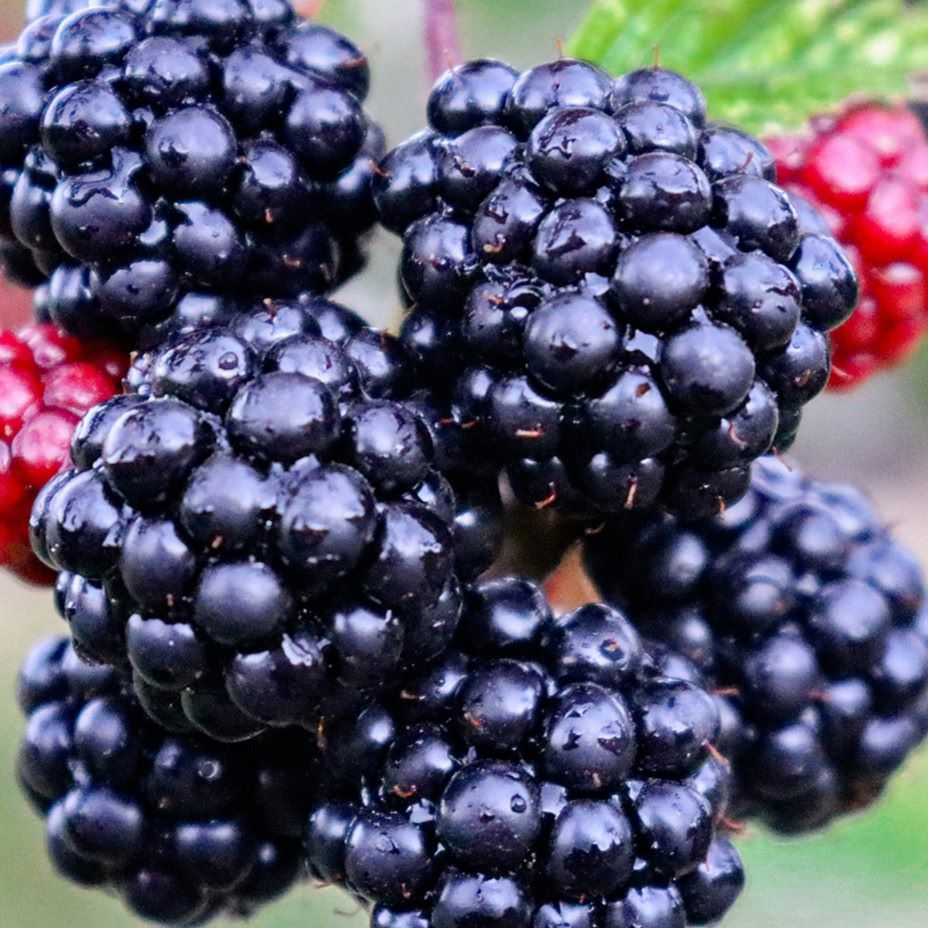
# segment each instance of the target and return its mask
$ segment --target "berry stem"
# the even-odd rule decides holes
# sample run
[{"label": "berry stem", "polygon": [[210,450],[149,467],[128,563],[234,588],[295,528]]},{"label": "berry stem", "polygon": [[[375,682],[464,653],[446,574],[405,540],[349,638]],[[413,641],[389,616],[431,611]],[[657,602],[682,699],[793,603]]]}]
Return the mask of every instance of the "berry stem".
[{"label": "berry stem", "polygon": [[424,38],[427,54],[428,73],[431,80],[435,80],[448,69],[461,62],[463,58],[457,28],[455,0],[424,0]]}]

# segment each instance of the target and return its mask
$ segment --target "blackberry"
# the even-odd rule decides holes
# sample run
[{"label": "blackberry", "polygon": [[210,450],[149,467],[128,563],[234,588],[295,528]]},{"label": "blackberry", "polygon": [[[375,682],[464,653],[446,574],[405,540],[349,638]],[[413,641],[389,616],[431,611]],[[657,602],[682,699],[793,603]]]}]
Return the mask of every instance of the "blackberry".
[{"label": "blackberry", "polygon": [[36,265],[30,250],[21,245],[17,242],[0,234],[0,270],[8,281],[25,288],[33,288],[44,282],[46,278],[44,274]]},{"label": "blackberry", "polygon": [[[48,276],[52,319],[78,335],[110,329],[133,341],[138,330],[170,317],[188,295],[249,293],[257,298],[292,298],[303,292],[323,293],[354,272],[363,260],[360,239],[375,219],[369,190],[374,160],[383,153],[383,135],[361,108],[370,83],[367,59],[348,39],[324,25],[299,20],[287,0],[234,0],[209,10],[196,0],[167,3],[119,1],[72,11],[69,3],[55,4],[26,27],[8,61],[0,66],[0,234],[11,234],[33,254],[36,265]],[[68,297],[77,288],[84,294],[80,313],[68,312]]]},{"label": "blackberry", "polygon": [[[474,520],[466,490],[459,499],[434,466],[433,442],[423,421],[402,399],[408,376],[400,346],[387,335],[354,327],[354,314],[324,301],[265,303],[230,320],[173,337],[141,361],[134,392],[91,409],[76,430],[72,451],[74,466],[39,495],[32,518],[34,549],[61,577],[63,608],[79,653],[132,673],[139,696],[151,714],[182,730],[193,727],[222,740],[244,740],[271,726],[298,724],[318,728],[340,690],[359,698],[392,684],[404,663],[436,657],[454,635],[461,606],[461,580],[470,580],[490,564],[495,522]],[[346,333],[340,341],[323,336],[341,325]]]},{"label": "blackberry", "polygon": [[725,814],[728,768],[712,754],[721,726],[715,699],[693,682],[664,675],[622,613],[603,605],[588,605],[555,621],[542,591],[527,581],[508,579],[480,583],[469,590],[454,649],[407,677],[392,710],[396,737],[359,788],[328,780],[329,795],[310,814],[305,839],[310,871],[316,878],[339,884],[372,908],[371,926],[537,926],[605,924],[646,928],[715,922],[732,905],[744,881],[740,860],[715,825]]},{"label": "blackberry", "polygon": [[793,833],[822,827],[839,815],[871,805],[909,753],[925,736],[924,707],[928,702],[928,629],[922,573],[915,559],[892,538],[861,493],[848,487],[817,482],[769,456],[755,463],[749,493],[723,515],[686,524],[667,515],[615,521],[585,542],[586,565],[605,599],[625,605],[643,633],[686,655],[724,696],[731,719],[741,718],[740,737],[727,747],[737,776],[737,815],[757,815],[778,831]]},{"label": "blackberry", "polygon": [[[4,166],[0,167],[0,269],[6,278],[12,282],[28,288],[37,286],[46,278],[46,274],[38,267],[30,249],[17,241],[10,222],[10,201],[13,187],[21,169],[21,165]],[[17,96],[19,76],[13,68],[12,78],[13,92],[4,99],[0,92],[0,105],[3,109],[5,118],[17,121],[21,113]],[[2,46],[0,50],[0,70],[11,71],[7,66],[17,60],[14,46]]]},{"label": "blackberry", "polygon": [[785,449],[794,441],[802,406],[823,388],[830,372],[827,332],[848,317],[857,299],[857,284],[853,269],[831,236],[804,228],[796,202],[775,184],[774,161],[760,142],[733,129],[708,123],[700,90],[675,73],[654,67],[615,80],[585,62],[564,59],[519,73],[497,61],[473,61],[444,75],[431,93],[428,128],[385,156],[373,184],[381,222],[404,238],[401,281],[411,307],[403,334],[443,388],[457,422],[474,429],[522,502],[588,515],[660,506],[689,516],[716,511],[746,492],[750,462],[772,448]]},{"label": "blackberry", "polygon": [[856,104],[829,118],[815,120],[807,134],[770,140],[783,184],[817,206],[853,261],[861,282],[861,302],[851,317],[833,333],[834,364],[829,389],[850,389],[881,370],[901,363],[915,350],[928,326],[926,238],[919,217],[925,203],[924,180],[928,156],[928,140],[917,116],[903,106],[890,107],[878,104]]},{"label": "blackberry", "polygon": [[22,789],[45,820],[47,853],[58,873],[76,884],[114,892],[138,917],[166,924],[198,924],[216,916],[244,916],[284,893],[301,874],[300,830],[318,777],[318,753],[307,734],[268,735],[246,746],[221,745],[199,737],[171,734],[146,719],[133,695],[123,690],[112,668],[84,665],[65,638],[40,643],[27,657],[19,678],[18,698],[28,721],[15,766]]}]

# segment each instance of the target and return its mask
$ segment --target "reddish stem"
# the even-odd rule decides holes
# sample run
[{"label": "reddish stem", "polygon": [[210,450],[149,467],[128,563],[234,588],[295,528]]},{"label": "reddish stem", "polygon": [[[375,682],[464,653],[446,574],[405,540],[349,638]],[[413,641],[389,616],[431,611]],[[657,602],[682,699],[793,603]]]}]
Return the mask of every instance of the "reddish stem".
[{"label": "reddish stem", "polygon": [[424,34],[427,53],[429,76],[433,81],[447,70],[462,61],[462,53],[457,30],[455,0],[424,0],[425,16]]}]

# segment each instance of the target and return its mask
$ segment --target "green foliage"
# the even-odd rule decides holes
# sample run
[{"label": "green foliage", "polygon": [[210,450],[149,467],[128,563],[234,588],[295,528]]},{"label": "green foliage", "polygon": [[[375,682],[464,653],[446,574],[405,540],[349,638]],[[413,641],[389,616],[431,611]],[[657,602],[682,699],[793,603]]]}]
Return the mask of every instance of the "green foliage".
[{"label": "green foliage", "polygon": [[617,0],[595,0],[567,47],[571,54],[597,63],[616,75],[651,63],[656,53],[662,65],[681,72],[700,84],[707,97],[711,116],[757,133],[795,129],[814,114],[832,109],[852,94],[890,98],[905,95],[909,75],[928,67],[928,4],[891,0]]}]

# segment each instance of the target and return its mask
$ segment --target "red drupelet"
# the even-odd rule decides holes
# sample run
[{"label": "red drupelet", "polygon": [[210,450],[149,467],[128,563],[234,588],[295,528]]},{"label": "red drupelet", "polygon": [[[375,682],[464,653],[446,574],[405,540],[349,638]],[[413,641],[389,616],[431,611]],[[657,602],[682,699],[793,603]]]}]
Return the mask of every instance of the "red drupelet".
[{"label": "red drupelet", "polygon": [[902,363],[917,346],[928,326],[928,141],[917,118],[903,106],[890,107],[872,103],[850,107],[838,116],[818,118],[802,135],[768,140],[768,146],[776,158],[779,183],[813,203],[850,256],[861,282],[861,299],[852,317],[832,332],[833,366],[829,389],[842,391],[858,385],[879,371]]},{"label": "red drupelet", "polygon": [[74,427],[87,410],[118,392],[129,361],[126,355],[105,342],[83,342],[61,333],[53,325],[31,325],[17,332],[0,329],[0,565],[29,583],[52,586],[55,575],[31,553],[28,536],[28,520],[34,499],[42,487],[69,461],[70,442]]}]

